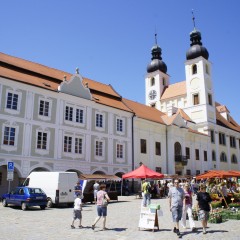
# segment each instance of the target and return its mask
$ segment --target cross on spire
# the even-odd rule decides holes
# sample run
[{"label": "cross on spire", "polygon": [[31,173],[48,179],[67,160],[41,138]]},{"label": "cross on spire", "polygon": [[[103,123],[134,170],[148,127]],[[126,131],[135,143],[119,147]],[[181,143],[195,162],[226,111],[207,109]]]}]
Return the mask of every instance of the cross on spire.
[{"label": "cross on spire", "polygon": [[195,23],[195,18],[193,8],[192,10],[192,17],[194,28],[195,29],[196,28]]}]

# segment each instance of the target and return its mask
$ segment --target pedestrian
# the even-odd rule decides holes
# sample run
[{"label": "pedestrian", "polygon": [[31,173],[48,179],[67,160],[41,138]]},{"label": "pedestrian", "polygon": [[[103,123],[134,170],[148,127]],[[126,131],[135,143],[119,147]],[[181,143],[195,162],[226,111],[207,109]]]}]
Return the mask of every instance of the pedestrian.
[{"label": "pedestrian", "polygon": [[82,194],[81,186],[79,181],[77,181],[75,186],[74,187],[74,197],[76,198],[78,193]]},{"label": "pedestrian", "polygon": [[145,207],[149,205],[151,200],[151,196],[150,192],[151,186],[149,182],[145,179],[144,181],[143,179],[142,188],[143,202],[143,206]]},{"label": "pedestrian", "polygon": [[197,194],[197,196],[196,200],[198,201],[197,208],[198,213],[198,217],[202,224],[203,230],[203,234],[204,234],[208,233],[206,232],[207,222],[209,218],[209,212],[212,211],[212,207],[210,203],[211,203],[212,200],[209,194],[209,193],[206,192],[206,185],[202,184],[201,186],[200,184],[200,190]]},{"label": "pedestrian", "polygon": [[106,191],[106,186],[105,184],[101,184],[100,186],[100,190],[97,193],[97,213],[98,215],[95,220],[93,225],[92,226],[93,231],[95,228],[96,223],[100,220],[101,217],[103,217],[103,229],[101,230],[107,230],[106,225],[107,209],[107,205],[104,204],[104,199],[106,199],[108,203],[110,200],[110,199]]},{"label": "pedestrian", "polygon": [[193,232],[196,231],[195,225],[192,214],[192,202],[193,204],[192,195],[193,194],[191,190],[190,191],[190,186],[187,182],[184,186],[184,190],[185,196],[183,203],[183,210],[181,222],[184,229],[186,229],[186,216],[188,213],[188,216],[190,228]]},{"label": "pedestrian", "polygon": [[181,238],[181,234],[179,230],[179,222],[181,219],[182,218],[183,202],[185,195],[185,194],[182,188],[180,187],[179,186],[179,182],[176,178],[174,181],[174,186],[169,189],[169,195],[168,193],[169,200],[170,210],[172,213],[172,217],[174,225],[174,227],[173,232],[177,234],[179,238],[180,236]]},{"label": "pedestrian", "polygon": [[94,199],[94,203],[96,203],[97,197],[97,193],[99,190],[100,185],[99,184],[96,180],[93,186]]},{"label": "pedestrian", "polygon": [[73,216],[73,218],[71,226],[72,229],[75,229],[74,223],[76,219],[79,219],[79,228],[82,228],[81,221],[82,223],[82,206],[81,193],[76,193],[76,197],[74,201]]}]

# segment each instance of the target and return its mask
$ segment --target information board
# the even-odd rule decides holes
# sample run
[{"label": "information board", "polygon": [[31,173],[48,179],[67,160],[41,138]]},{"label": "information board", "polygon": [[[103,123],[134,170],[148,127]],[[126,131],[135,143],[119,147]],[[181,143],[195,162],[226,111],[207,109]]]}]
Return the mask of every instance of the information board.
[{"label": "information board", "polygon": [[157,227],[159,229],[158,221],[157,210],[153,212],[152,213],[148,207],[142,207],[141,210],[139,222],[139,226],[138,224],[139,229],[141,228],[148,229],[152,229],[154,232],[155,227]]}]

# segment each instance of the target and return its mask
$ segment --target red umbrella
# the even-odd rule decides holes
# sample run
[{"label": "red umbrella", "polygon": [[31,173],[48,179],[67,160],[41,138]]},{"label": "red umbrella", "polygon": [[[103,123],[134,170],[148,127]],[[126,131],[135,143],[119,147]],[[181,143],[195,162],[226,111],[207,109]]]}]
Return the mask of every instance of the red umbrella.
[{"label": "red umbrella", "polygon": [[143,164],[140,167],[135,170],[125,174],[121,177],[124,179],[129,178],[144,178],[159,179],[164,177],[164,174],[163,174],[156,172],[153,170],[149,168]]}]

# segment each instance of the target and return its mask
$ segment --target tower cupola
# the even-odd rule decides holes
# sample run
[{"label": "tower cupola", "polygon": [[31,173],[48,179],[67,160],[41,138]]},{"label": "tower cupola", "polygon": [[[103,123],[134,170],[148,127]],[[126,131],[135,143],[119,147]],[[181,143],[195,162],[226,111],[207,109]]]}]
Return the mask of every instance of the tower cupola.
[{"label": "tower cupola", "polygon": [[190,47],[186,54],[187,61],[188,60],[194,59],[201,56],[207,60],[208,60],[209,54],[206,48],[202,46],[201,38],[201,34],[200,31],[197,30],[195,26],[195,18],[193,14],[193,17],[194,29],[190,34],[190,40],[191,42]]},{"label": "tower cupola", "polygon": [[158,70],[164,73],[167,73],[167,67],[165,63],[162,60],[161,53],[162,55],[162,49],[158,46],[156,38],[156,33],[155,35],[155,44],[152,48],[151,53],[152,53],[152,57],[151,59],[152,61],[148,64],[147,68],[147,72],[150,73]]}]

